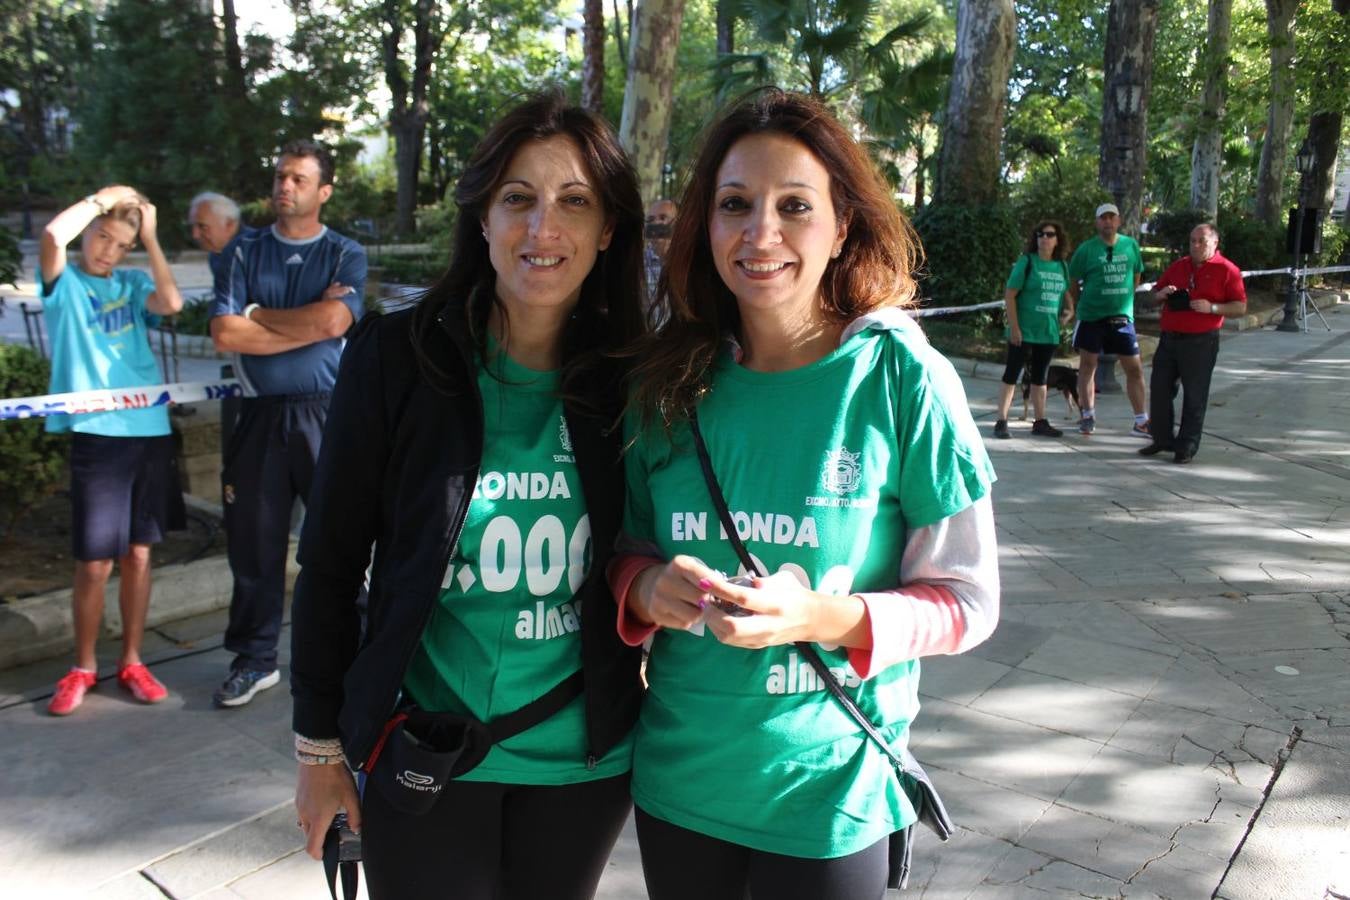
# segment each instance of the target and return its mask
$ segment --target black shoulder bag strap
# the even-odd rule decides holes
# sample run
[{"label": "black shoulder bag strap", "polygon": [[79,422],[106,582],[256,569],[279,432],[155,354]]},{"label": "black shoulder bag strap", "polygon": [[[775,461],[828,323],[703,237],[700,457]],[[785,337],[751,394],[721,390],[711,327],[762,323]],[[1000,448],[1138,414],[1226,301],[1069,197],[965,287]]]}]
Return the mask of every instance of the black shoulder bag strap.
[{"label": "black shoulder bag strap", "polygon": [[[919,801],[915,801],[916,792],[907,790],[920,821],[927,825],[945,842],[953,832],[954,826],[924,771],[907,747],[897,754],[875,725],[842,688],[810,642],[794,642],[794,647],[809,663],[826,689],[900,772],[918,782],[923,788],[918,793]],[[759,576],[764,576],[739,537],[715,473],[694,410],[689,411],[690,428],[693,435],[700,464],[710,496],[729,540],[747,571]]]}]

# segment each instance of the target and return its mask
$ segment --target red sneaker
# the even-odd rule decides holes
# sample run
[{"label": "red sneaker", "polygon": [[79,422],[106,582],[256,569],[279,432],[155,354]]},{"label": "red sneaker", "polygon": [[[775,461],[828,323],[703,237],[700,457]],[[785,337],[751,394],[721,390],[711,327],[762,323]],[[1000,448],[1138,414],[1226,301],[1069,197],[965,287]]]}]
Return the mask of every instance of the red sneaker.
[{"label": "red sneaker", "polygon": [[87,691],[95,686],[97,679],[94,673],[73,668],[57,682],[56,690],[48,705],[48,713],[57,716],[65,716],[70,714],[81,705]]},{"label": "red sneaker", "polygon": [[119,668],[118,681],[125,688],[141,703],[152,704],[162,701],[168,694],[167,689],[152,675],[144,664],[138,663]]}]

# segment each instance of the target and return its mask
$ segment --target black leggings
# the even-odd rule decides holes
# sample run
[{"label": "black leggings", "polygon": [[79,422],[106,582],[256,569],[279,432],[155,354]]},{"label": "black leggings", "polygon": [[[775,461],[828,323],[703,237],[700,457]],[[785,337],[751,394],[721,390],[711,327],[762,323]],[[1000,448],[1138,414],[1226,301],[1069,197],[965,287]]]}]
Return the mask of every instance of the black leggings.
[{"label": "black leggings", "polygon": [[883,900],[889,871],[889,836],[854,854],[832,859],[810,859],[758,851],[673,825],[636,808],[635,817],[645,880],[650,900],[869,900]]},{"label": "black leggings", "polygon": [[1021,345],[1008,344],[1006,366],[1002,378],[1004,384],[1015,385],[1029,352],[1031,362],[1027,365],[1028,381],[1034,385],[1045,385],[1050,364],[1057,344],[1029,343],[1024,340]]},{"label": "black leggings", "polygon": [[401,814],[390,807],[376,786],[367,784],[362,801],[362,852],[369,897],[373,900],[429,898],[440,900],[588,900],[593,897],[611,851],[631,809],[628,774],[564,786],[539,786],[451,781],[431,811],[421,816]]}]

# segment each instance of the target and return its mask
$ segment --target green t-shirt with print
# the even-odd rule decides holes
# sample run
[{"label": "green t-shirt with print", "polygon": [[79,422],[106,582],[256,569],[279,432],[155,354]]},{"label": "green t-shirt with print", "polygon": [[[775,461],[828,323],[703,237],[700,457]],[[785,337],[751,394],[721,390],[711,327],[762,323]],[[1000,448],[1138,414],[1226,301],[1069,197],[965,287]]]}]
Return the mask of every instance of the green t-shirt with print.
[{"label": "green t-shirt with print", "polygon": [[[407,697],[423,709],[471,715],[484,722],[521,708],[581,667],[581,608],[572,597],[585,578],[592,559],[590,523],[557,388],[558,372],[539,373],[525,368],[489,347],[496,375],[480,367],[478,382],[483,398],[486,437],[481,468],[456,551],[445,572],[441,592],[404,678]],[[623,774],[631,765],[631,736],[588,770],[583,700],[579,697],[550,719],[492,748],[483,762],[460,780],[547,785],[567,784]],[[598,622],[584,627],[614,627],[612,622]]]},{"label": "green t-shirt with print", "polygon": [[[1017,291],[1015,302],[1018,322],[1024,343],[1058,344],[1060,339],[1059,328],[1059,316],[1062,299],[1068,287],[1067,267],[1062,260],[1044,260],[1037,254],[1024,254],[1014,264],[1004,288]],[[1009,336],[1011,329],[1005,326],[1005,337]]]},{"label": "green t-shirt with print", "polygon": [[[897,586],[907,531],[952,516],[986,494],[994,476],[955,372],[913,326],[891,331],[865,330],[821,360],[794,371],[767,373],[746,370],[724,353],[714,368],[711,391],[699,406],[699,422],[739,534],[767,573],[787,572],[818,591],[841,594]],[[700,624],[688,632],[664,629],[656,633],[646,673],[649,683],[635,740],[633,798],[644,811],[679,826],[760,850],[809,858],[831,858],[855,852],[915,820],[914,812],[887,759],[827,692],[792,645],[750,651],[722,644]],[[633,538],[657,543],[664,557],[687,553],[728,574],[741,570],[708,496],[687,425],[679,426],[669,440],[659,429],[639,435],[626,457],[628,493],[626,528]],[[863,684],[849,665],[845,649],[817,646],[830,669],[895,746],[904,746],[918,706],[918,661],[900,662]]]},{"label": "green t-shirt with print", "polygon": [[1139,244],[1128,236],[1118,234],[1114,245],[1109,247],[1097,236],[1087,240],[1076,249],[1070,262],[1070,280],[1082,283],[1077,309],[1078,321],[1094,321],[1123,315],[1133,320],[1136,277],[1144,271]]}]

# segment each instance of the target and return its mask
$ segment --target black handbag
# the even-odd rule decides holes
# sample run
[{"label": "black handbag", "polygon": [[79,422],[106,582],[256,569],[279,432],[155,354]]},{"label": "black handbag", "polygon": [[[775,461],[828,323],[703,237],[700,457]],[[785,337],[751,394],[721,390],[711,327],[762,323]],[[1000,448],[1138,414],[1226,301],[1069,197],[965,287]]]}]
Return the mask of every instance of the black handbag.
[{"label": "black handbag", "polygon": [[[943,843],[954,833],[955,827],[931,779],[906,746],[898,752],[892,748],[875,725],[841,687],[811,643],[794,641],[794,648],[812,667],[820,682],[891,762],[902,787],[916,812],[919,821],[931,829]],[[703,475],[724,531],[746,570],[760,576],[764,576],[739,537],[715,473],[694,410],[689,410],[689,421]],[[906,887],[911,866],[915,837],[913,825],[892,833],[890,841],[888,888]]]}]

